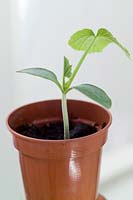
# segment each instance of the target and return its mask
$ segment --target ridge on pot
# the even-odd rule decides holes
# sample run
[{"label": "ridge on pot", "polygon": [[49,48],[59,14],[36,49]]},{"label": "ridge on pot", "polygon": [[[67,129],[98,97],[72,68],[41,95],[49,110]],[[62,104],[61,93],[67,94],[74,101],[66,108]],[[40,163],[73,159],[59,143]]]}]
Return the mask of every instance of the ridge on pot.
[{"label": "ridge on pot", "polygon": [[45,119],[58,118],[62,118],[61,107],[61,100],[50,100],[48,101],[38,102],[21,107],[17,109],[9,115],[7,123],[10,131],[13,135],[14,146],[18,149],[19,153],[20,161],[26,196],[27,200],[53,200],[57,200],[61,199],[66,200],[75,200],[79,199],[86,200],[86,196],[90,200],[96,199],[98,194],[98,187],[100,164],[102,147],[106,141],[107,137],[108,128],[111,123],[111,115],[109,111],[100,106],[95,104],[82,101],[74,100],[68,100],[68,105],[69,115],[70,119],[78,116],[82,120],[92,120],[100,124],[104,122],[107,123],[105,127],[96,133],[89,136],[79,138],[64,140],[40,140],[23,136],[15,132],[15,128],[19,125],[25,123],[29,123],[35,120]]}]

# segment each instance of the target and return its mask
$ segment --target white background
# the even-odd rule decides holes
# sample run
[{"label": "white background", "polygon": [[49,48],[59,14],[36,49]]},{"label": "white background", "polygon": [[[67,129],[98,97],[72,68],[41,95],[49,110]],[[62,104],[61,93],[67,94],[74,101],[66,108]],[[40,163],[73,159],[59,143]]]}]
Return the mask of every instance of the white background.
[{"label": "white background", "polygon": [[[59,78],[61,77],[64,55],[70,59],[74,67],[78,61],[83,52],[76,52],[66,44],[71,34],[77,30],[84,28],[91,28],[95,31],[101,27],[105,27],[111,31],[129,50],[132,55],[133,49],[133,30],[132,26],[133,14],[133,2],[130,0],[123,1],[117,0],[112,0],[108,1],[104,0],[99,1],[79,0],[58,0],[54,1],[28,0],[22,0],[4,1],[0,0],[0,122],[0,197],[5,200],[12,199],[20,200],[23,199],[23,192],[21,184],[19,167],[17,157],[17,153],[13,147],[11,137],[5,127],[5,119],[9,111],[16,107],[26,103],[45,99],[60,98],[60,93],[52,83],[30,76],[16,73],[15,71],[21,69],[29,67],[46,67],[55,71]],[[108,142],[104,150],[103,165],[102,180],[103,184],[100,189],[112,200],[125,200],[125,195],[129,194],[129,199],[133,199],[133,194],[127,190],[132,187],[129,179],[122,182],[122,176],[116,180],[122,184],[114,189],[114,183],[111,178],[105,181],[105,175],[109,178],[115,166],[119,172],[118,165],[128,166],[128,173],[120,168],[123,173],[123,178],[125,173],[131,178],[132,171],[130,162],[132,160],[131,155],[133,140],[133,128],[132,124],[133,114],[133,63],[127,59],[124,53],[116,46],[112,44],[101,54],[96,54],[88,56],[81,69],[75,81],[77,83],[88,82],[99,86],[106,90],[111,97],[113,102],[111,111],[113,115],[113,123],[110,130]],[[68,97],[89,100],[74,90]],[[119,187],[123,187],[122,196],[118,198],[118,194],[121,194]],[[123,152],[121,155],[117,152]],[[115,165],[111,163],[118,163]],[[107,170],[109,167],[110,171]]]}]

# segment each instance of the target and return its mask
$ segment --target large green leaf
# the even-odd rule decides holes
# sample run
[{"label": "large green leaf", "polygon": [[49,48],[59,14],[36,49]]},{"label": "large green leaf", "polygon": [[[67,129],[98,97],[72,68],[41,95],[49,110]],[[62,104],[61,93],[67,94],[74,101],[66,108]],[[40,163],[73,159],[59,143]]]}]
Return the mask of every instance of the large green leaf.
[{"label": "large green leaf", "polygon": [[72,65],[70,65],[69,61],[65,56],[64,58],[64,77],[70,78],[69,77],[71,76],[72,72]]},{"label": "large green leaf", "polygon": [[69,42],[68,42],[71,47],[77,50],[85,50],[83,51],[87,50],[90,45],[91,45],[95,38],[95,35],[91,29],[85,29],[81,30],[73,34],[70,39]]},{"label": "large green leaf", "polygon": [[58,88],[59,86],[61,90],[61,87],[59,81],[57,80],[57,76],[51,71],[47,69],[43,68],[26,68],[28,69],[24,69],[17,72],[24,73],[32,75],[46,79],[47,79],[53,82],[57,85],[58,85]]},{"label": "large green leaf", "polygon": [[89,53],[101,52],[103,49],[111,43],[114,43],[122,49],[129,58],[130,58],[130,54],[128,50],[121,44],[118,41],[109,31],[104,28],[100,28],[95,36],[94,32],[90,29],[84,29],[77,32],[72,35],[69,41],[69,45],[73,48],[77,50],[81,50],[86,51]]},{"label": "large green leaf", "polygon": [[89,84],[80,84],[82,85],[74,86],[73,88],[79,91],[83,94],[95,101],[107,108],[110,108],[112,103],[111,100],[107,94],[101,89],[93,85]]}]

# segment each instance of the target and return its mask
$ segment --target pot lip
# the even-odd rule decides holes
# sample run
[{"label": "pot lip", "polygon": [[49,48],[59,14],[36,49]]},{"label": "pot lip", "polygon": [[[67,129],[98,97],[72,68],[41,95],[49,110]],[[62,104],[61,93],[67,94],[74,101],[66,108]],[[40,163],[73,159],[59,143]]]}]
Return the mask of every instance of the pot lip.
[{"label": "pot lip", "polygon": [[71,101],[84,103],[88,103],[100,108],[101,108],[108,114],[109,118],[109,120],[106,126],[100,130],[95,133],[94,133],[91,135],[81,137],[77,138],[62,140],[50,140],[38,139],[30,137],[24,136],[18,133],[10,127],[9,122],[8,124],[9,120],[9,119],[13,113],[17,111],[17,110],[27,106],[29,106],[33,104],[37,104],[45,102],[56,101],[61,101],[61,99],[47,99],[49,100],[45,100],[33,102],[26,104],[16,108],[17,109],[12,110],[8,115],[6,119],[6,125],[8,129],[12,134],[21,139],[32,142],[33,143],[37,143],[35,142],[42,143],[62,143],[75,142],[81,140],[85,140],[89,138],[91,139],[92,138],[96,137],[96,136],[101,134],[104,130],[108,129],[112,122],[112,116],[111,112],[102,106],[96,103],[95,103],[88,101],[81,100],[75,99],[67,99],[67,101]]}]

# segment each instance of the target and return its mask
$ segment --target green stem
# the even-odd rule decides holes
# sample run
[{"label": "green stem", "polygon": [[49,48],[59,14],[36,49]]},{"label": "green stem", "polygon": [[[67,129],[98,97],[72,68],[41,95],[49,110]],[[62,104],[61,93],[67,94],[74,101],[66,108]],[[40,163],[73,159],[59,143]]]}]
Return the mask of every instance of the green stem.
[{"label": "green stem", "polygon": [[63,117],[64,129],[64,139],[69,139],[70,138],[69,127],[69,121],[68,114],[67,105],[66,94],[63,93],[62,96],[62,113]]},{"label": "green stem", "polygon": [[66,94],[67,92],[68,91],[70,86],[71,86],[71,84],[74,79],[80,68],[80,67],[85,59],[90,49],[94,42],[95,42],[96,38],[95,38],[84,53],[78,63],[74,70],[74,71],[71,76],[69,80],[66,84]]},{"label": "green stem", "polygon": [[64,67],[63,69],[63,73],[62,82],[62,87],[64,93],[65,87],[65,80],[64,71]]},{"label": "green stem", "polygon": [[66,87],[67,87],[68,90],[70,86],[75,77],[78,72],[80,67],[85,59],[88,53],[88,51],[85,51],[77,65],[74,70],[68,82],[67,83]]}]

